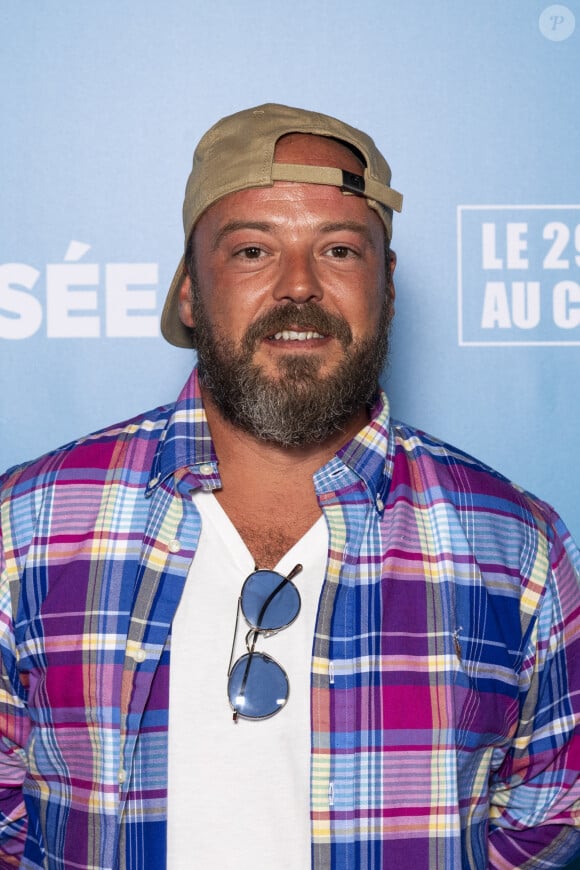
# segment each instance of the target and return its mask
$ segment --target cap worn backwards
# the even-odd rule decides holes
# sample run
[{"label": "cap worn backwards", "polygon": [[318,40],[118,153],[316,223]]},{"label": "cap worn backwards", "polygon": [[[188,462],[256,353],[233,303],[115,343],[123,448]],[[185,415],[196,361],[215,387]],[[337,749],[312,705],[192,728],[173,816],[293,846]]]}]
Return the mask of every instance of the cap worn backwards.
[{"label": "cap worn backwards", "polygon": [[[193,229],[201,215],[215,202],[228,194],[249,188],[270,187],[277,181],[288,181],[336,186],[346,193],[364,196],[383,222],[388,241],[392,238],[392,212],[402,210],[402,196],[390,187],[391,172],[387,162],[368,135],[335,118],[318,113],[276,104],[265,104],[226,117],[217,122],[201,139],[194,153],[192,170],[187,183],[183,208],[183,219],[186,249]],[[334,138],[354,148],[361,155],[364,165],[363,176],[332,167],[274,163],[275,146],[280,138],[291,133],[303,133]],[[183,257],[169,289],[161,320],[161,332],[169,342],[180,347],[193,347],[191,331],[179,318],[179,290],[186,273]]]}]

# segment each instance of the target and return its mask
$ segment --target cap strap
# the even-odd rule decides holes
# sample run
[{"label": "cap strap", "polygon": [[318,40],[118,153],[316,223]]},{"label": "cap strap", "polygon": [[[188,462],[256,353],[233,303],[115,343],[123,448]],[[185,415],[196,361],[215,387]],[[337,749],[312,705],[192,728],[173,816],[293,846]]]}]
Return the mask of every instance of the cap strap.
[{"label": "cap strap", "polygon": [[272,163],[272,180],[277,181],[290,181],[300,183],[309,183],[329,185],[338,187],[347,192],[363,195],[399,212],[402,210],[402,195],[393,189],[374,180],[366,178],[338,168],[307,165]]}]

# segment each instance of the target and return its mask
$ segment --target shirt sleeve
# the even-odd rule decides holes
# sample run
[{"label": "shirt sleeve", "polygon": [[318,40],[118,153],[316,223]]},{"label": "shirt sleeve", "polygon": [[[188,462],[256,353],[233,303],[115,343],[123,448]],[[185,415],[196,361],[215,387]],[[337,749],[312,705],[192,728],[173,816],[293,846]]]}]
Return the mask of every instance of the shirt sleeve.
[{"label": "shirt sleeve", "polygon": [[0,528],[0,870],[19,867],[27,832],[27,820],[22,791],[26,768],[24,747],[28,738],[29,722],[25,700],[25,692],[19,681],[16,665],[16,652],[13,626],[11,598],[1,532]]},{"label": "shirt sleeve", "polygon": [[556,517],[550,551],[550,577],[534,624],[521,674],[520,721],[509,752],[492,782],[489,837],[489,869],[500,870],[565,867],[580,851],[580,553],[560,519]]}]

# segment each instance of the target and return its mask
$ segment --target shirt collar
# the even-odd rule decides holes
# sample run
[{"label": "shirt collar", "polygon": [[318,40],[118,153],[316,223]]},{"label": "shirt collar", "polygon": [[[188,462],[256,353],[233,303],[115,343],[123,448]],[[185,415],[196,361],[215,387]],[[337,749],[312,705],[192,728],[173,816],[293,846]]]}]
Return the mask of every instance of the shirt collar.
[{"label": "shirt collar", "polygon": [[319,493],[332,493],[339,496],[343,490],[352,488],[353,480],[361,481],[369,499],[379,514],[383,514],[387,499],[394,462],[394,443],[390,423],[390,411],[387,395],[379,389],[368,424],[359,431],[355,437],[340,449],[334,458],[315,475],[315,485]]},{"label": "shirt collar", "polygon": [[217,461],[201,396],[196,366],[193,370],[179,396],[169,417],[156,451],[147,488],[148,495],[165,479],[184,467],[194,474],[198,473],[205,487],[215,488],[220,485],[217,469]]}]

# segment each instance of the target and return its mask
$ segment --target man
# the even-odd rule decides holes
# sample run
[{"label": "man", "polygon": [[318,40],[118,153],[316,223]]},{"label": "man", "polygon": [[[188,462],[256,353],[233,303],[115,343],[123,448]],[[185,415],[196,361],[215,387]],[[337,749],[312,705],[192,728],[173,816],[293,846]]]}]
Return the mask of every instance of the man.
[{"label": "man", "polygon": [[166,301],[161,328],[169,342],[198,350],[198,363],[177,402],[63,448],[4,476],[2,491],[2,839],[0,867],[53,868],[464,868],[563,867],[579,852],[580,555],[553,510],[470,457],[392,419],[378,385],[393,308],[392,212],[402,207],[387,164],[369,137],[334,118],[267,104],[223,119],[200,140],[184,203],[185,251]]}]

